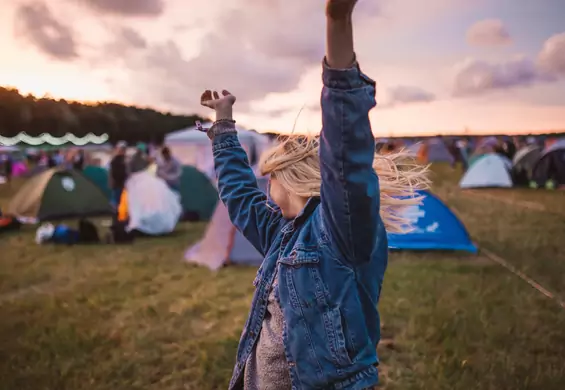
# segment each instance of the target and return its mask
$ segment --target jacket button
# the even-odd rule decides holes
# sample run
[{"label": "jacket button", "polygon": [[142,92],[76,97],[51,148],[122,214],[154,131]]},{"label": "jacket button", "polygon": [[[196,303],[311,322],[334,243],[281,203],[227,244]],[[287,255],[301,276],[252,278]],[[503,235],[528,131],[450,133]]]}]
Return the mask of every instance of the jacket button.
[{"label": "jacket button", "polygon": [[255,334],[252,330],[249,334],[249,335],[251,338],[255,337]]},{"label": "jacket button", "polygon": [[294,367],[295,366],[295,362],[291,362],[293,361],[289,362],[288,363],[290,367]]}]

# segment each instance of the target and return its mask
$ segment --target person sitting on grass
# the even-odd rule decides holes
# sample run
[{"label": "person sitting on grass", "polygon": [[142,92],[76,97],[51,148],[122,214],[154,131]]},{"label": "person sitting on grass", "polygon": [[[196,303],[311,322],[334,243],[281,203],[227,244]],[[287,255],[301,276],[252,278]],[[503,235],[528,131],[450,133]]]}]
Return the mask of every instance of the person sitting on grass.
[{"label": "person sitting on grass", "polygon": [[227,208],[232,222],[264,257],[254,282],[256,288],[250,313],[240,341],[230,389],[371,389],[378,384],[378,361],[376,350],[380,337],[380,322],[377,308],[388,257],[387,232],[403,232],[409,230],[409,220],[402,214],[405,208],[422,202],[415,190],[427,187],[426,167],[401,162],[409,157],[403,152],[375,156],[375,142],[368,114],[375,105],[375,82],[360,71],[353,48],[352,13],[357,0],[328,0],[326,5],[327,25],[327,50],[322,72],[323,86],[321,97],[322,128],[320,137],[289,137],[263,155],[260,162],[261,174],[269,174],[269,196],[260,190],[246,154],[238,139],[232,111],[236,98],[226,90],[220,94],[207,90],[201,95],[201,104],[215,110],[216,120],[207,133],[211,139],[220,198]]}]

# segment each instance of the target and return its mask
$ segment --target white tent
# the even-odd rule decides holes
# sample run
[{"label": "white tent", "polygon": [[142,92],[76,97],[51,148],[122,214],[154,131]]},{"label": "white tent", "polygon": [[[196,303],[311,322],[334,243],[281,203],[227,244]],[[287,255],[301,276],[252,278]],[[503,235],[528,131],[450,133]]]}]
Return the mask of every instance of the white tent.
[{"label": "white tent", "polygon": [[[205,133],[197,130],[195,126],[169,134],[165,139],[165,144],[170,148],[172,153],[182,164],[194,166],[206,174],[210,177],[215,177],[211,142]],[[270,145],[270,141],[267,136],[251,131],[243,129],[238,127],[238,137],[243,147],[249,153],[254,149],[258,157]],[[204,122],[203,127],[208,128],[213,124]]]},{"label": "white tent", "polygon": [[481,188],[498,187],[509,188],[513,186],[511,175],[512,164],[510,160],[507,158],[498,154],[486,154],[472,164],[469,168],[459,183],[460,188]]},{"label": "white tent", "polygon": [[171,233],[175,228],[182,212],[182,208],[179,195],[172,191],[163,180],[159,178],[147,171],[141,171],[130,176],[126,182],[127,200],[128,206],[129,222],[127,228],[128,231],[137,230],[150,235],[161,235]]}]

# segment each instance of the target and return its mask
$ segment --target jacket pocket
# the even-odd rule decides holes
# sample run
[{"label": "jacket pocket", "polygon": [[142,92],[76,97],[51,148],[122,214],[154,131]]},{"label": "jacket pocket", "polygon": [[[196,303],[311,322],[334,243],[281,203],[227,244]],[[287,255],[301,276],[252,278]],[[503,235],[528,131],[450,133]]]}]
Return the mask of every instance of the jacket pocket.
[{"label": "jacket pocket", "polygon": [[302,266],[310,264],[317,264],[320,262],[319,258],[319,254],[316,248],[302,248],[293,250],[288,257],[283,257],[278,260],[278,262],[295,268],[299,268]]},{"label": "jacket pocket", "polygon": [[307,310],[307,311],[326,306],[325,289],[320,273],[319,268],[320,257],[317,249],[303,248],[295,248],[288,256],[280,258],[278,262],[280,265],[282,292],[286,291],[288,300],[294,309],[300,311]]},{"label": "jacket pocket", "polygon": [[329,309],[322,315],[327,337],[327,344],[333,359],[337,366],[346,367],[353,364],[352,360],[347,350],[346,344],[346,340],[341,314],[339,308],[332,309]]}]

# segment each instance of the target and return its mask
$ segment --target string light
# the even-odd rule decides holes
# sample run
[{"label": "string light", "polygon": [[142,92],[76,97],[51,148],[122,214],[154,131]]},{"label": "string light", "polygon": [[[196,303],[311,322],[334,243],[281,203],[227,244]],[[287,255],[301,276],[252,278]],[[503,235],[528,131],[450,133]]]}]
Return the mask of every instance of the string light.
[{"label": "string light", "polygon": [[100,145],[110,140],[108,134],[102,134],[101,136],[97,136],[92,133],[89,133],[83,137],[78,137],[70,133],[65,134],[63,137],[55,137],[47,133],[44,133],[36,137],[33,137],[24,132],[20,132],[16,137],[6,137],[0,136],[0,145],[5,146],[14,146],[20,143],[24,143],[31,146],[39,146],[43,144],[48,144],[54,146],[60,146],[69,143],[73,144],[75,146],[83,146],[87,144],[93,144]]}]

